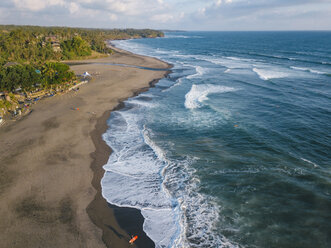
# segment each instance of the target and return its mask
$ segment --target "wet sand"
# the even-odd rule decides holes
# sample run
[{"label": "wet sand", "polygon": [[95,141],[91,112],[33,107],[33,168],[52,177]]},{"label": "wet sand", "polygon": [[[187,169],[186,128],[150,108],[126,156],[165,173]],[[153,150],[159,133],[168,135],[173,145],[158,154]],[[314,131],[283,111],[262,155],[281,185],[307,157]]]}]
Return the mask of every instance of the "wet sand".
[{"label": "wet sand", "polygon": [[[104,172],[102,167],[107,161],[111,150],[102,139],[101,135],[107,128],[106,120],[110,117],[110,111],[120,106],[120,102],[142,91],[146,90],[159,79],[166,75],[167,71],[155,71],[93,63],[87,60],[88,64],[75,65],[71,67],[78,75],[86,71],[94,75],[92,82],[81,86],[79,91],[44,99],[39,103],[33,106],[32,113],[19,121],[8,124],[0,128],[0,241],[1,247],[81,247],[129,247],[130,235],[139,235],[137,242],[133,247],[139,247],[143,248],[154,247],[153,243],[142,231],[143,218],[137,209],[118,208],[110,205],[102,198],[101,193],[100,181]],[[99,63],[115,63],[167,69],[169,65],[159,60],[120,51],[109,57],[92,61]]]}]

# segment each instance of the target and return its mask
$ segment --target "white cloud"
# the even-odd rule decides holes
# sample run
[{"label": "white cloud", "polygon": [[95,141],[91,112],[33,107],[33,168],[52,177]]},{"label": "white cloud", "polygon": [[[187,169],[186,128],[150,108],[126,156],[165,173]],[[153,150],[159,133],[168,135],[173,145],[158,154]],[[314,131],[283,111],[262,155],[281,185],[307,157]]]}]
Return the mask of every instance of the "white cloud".
[{"label": "white cloud", "polygon": [[16,7],[17,7],[20,9],[25,9],[33,11],[38,11],[43,9],[49,6],[54,6],[58,5],[62,6],[65,4],[64,0],[13,0],[14,3]]},{"label": "white cloud", "polygon": [[76,0],[76,2],[81,3],[92,3],[96,1],[94,0]]},{"label": "white cloud", "polygon": [[170,14],[161,14],[159,15],[155,15],[151,17],[151,20],[153,21],[162,22],[160,23],[165,23],[174,19],[174,16]]},{"label": "white cloud", "polygon": [[222,4],[222,0],[217,0],[215,4],[217,5],[215,6],[220,6]]},{"label": "white cloud", "polygon": [[113,13],[109,14],[109,19],[112,21],[117,21],[118,20],[118,16],[115,14],[111,14]]},{"label": "white cloud", "polygon": [[206,10],[206,8],[202,8],[198,10],[198,14],[204,16],[205,16]]},{"label": "white cloud", "polygon": [[132,12],[133,6],[131,5],[135,4],[131,1],[129,2],[115,1],[106,1],[110,4],[109,8],[117,12]]},{"label": "white cloud", "polygon": [[79,12],[80,7],[77,3],[71,2],[69,5],[69,10],[71,14],[73,14]]},{"label": "white cloud", "polygon": [[[311,11],[314,7],[314,13],[331,12],[331,0],[212,0],[0,0],[0,9],[2,8],[0,19],[2,23],[26,24],[61,25],[95,27],[118,27],[179,29],[220,30],[268,29],[276,27],[280,29],[286,29],[285,21],[275,16],[284,16],[285,11],[293,29],[303,26],[303,18],[314,20],[315,25],[324,24],[320,27],[331,29],[330,18],[316,14],[313,19]],[[294,8],[293,12],[288,11],[288,8]],[[274,16],[274,20],[266,16]],[[306,29],[311,28],[307,24]]]},{"label": "white cloud", "polygon": [[104,1],[99,1],[102,3],[106,4],[108,10],[113,11],[118,13],[122,13],[126,15],[139,15],[143,13],[147,13],[157,11],[161,9],[163,9],[162,8],[159,1],[151,0],[138,0],[140,1],[134,0],[106,0]]},{"label": "white cloud", "polygon": [[221,6],[224,1],[225,4],[229,4],[233,2],[233,0],[216,0],[215,4],[217,7]]}]

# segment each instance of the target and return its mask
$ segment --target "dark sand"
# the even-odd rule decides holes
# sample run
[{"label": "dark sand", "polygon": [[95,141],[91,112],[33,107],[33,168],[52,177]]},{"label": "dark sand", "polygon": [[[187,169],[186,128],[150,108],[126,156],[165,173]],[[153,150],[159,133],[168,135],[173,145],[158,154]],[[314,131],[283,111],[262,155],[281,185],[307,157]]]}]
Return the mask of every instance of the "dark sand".
[{"label": "dark sand", "polygon": [[[100,180],[104,173],[102,166],[107,162],[111,150],[102,139],[101,135],[107,128],[106,121],[110,115],[110,110],[118,107],[120,102],[150,87],[150,83],[165,76],[168,72],[162,71],[154,71],[99,64],[84,64],[71,67],[78,74],[88,71],[94,75],[94,79],[89,83],[81,86],[79,92],[72,92],[46,99],[33,106],[33,112],[19,121],[8,124],[0,128],[0,247],[9,248],[23,247],[28,248],[45,247],[50,248],[68,247],[72,248],[139,247],[143,248],[154,247],[153,242],[145,236],[142,231],[143,218],[138,210],[110,206],[101,196]],[[132,54],[121,51],[110,57],[94,60],[95,62],[124,64],[167,69],[169,65],[156,59]],[[136,245],[130,246],[128,242],[131,235],[139,235]]]}]

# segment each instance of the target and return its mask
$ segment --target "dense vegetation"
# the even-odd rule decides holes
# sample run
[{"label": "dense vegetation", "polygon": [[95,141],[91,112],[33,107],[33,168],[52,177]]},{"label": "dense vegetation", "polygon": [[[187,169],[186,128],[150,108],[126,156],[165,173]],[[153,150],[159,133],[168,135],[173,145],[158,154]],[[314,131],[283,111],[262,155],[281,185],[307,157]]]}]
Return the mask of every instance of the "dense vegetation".
[{"label": "dense vegetation", "polygon": [[[72,82],[75,78],[74,73],[70,71],[68,66],[59,62],[63,60],[85,58],[91,55],[107,54],[111,54],[112,50],[108,47],[105,41],[119,39],[163,37],[163,33],[155,30],[114,29],[110,30],[57,27],[24,26],[4,25],[0,25],[0,104],[2,107],[7,104],[5,99],[1,99],[1,92],[4,92],[7,96],[14,92],[21,92],[25,93],[32,91],[55,89],[64,84]],[[15,101],[12,94],[12,101]],[[9,99],[9,97],[4,98]]]},{"label": "dense vegetation", "polygon": [[0,25],[0,65],[4,65],[7,61],[12,61],[21,63],[26,62],[37,62],[51,60],[76,59],[82,56],[91,55],[91,51],[102,53],[111,53],[112,51],[106,45],[105,40],[158,37],[164,36],[162,32],[148,29],[143,30],[125,29],[126,30],[116,29],[111,30],[95,29],[69,28],[65,27],[49,27],[27,26]]},{"label": "dense vegetation", "polygon": [[91,48],[89,44],[80,37],[79,36],[75,36],[70,40],[68,40],[61,42],[61,47],[64,60],[65,59],[69,59],[82,56],[87,56],[91,55]]},{"label": "dense vegetation", "polygon": [[26,92],[31,91],[37,88],[50,89],[54,88],[62,84],[62,83],[69,82],[75,78],[75,76],[73,72],[69,70],[69,66],[65,64],[57,62],[47,62],[41,66],[37,67],[29,64],[19,64],[6,67],[2,67],[0,70],[0,91],[6,92],[10,92],[21,91]]}]

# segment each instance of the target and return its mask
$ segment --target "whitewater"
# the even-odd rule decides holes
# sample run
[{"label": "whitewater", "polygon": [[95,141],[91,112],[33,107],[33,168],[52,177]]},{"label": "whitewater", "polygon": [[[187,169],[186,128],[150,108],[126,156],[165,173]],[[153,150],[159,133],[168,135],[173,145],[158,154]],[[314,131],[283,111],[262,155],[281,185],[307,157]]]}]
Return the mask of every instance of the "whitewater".
[{"label": "whitewater", "polygon": [[180,33],[166,33],[166,38],[114,41],[116,46],[133,52],[158,58],[174,65],[172,73],[147,92],[125,101],[125,108],[112,112],[108,123],[109,127],[103,138],[113,151],[104,167],[105,173],[101,183],[103,197],[111,204],[139,209],[145,219],[143,229],[154,242],[157,248],[206,247],[331,247],[328,235],[331,204],[330,168],[331,98],[331,59],[330,32],[184,32]]}]

